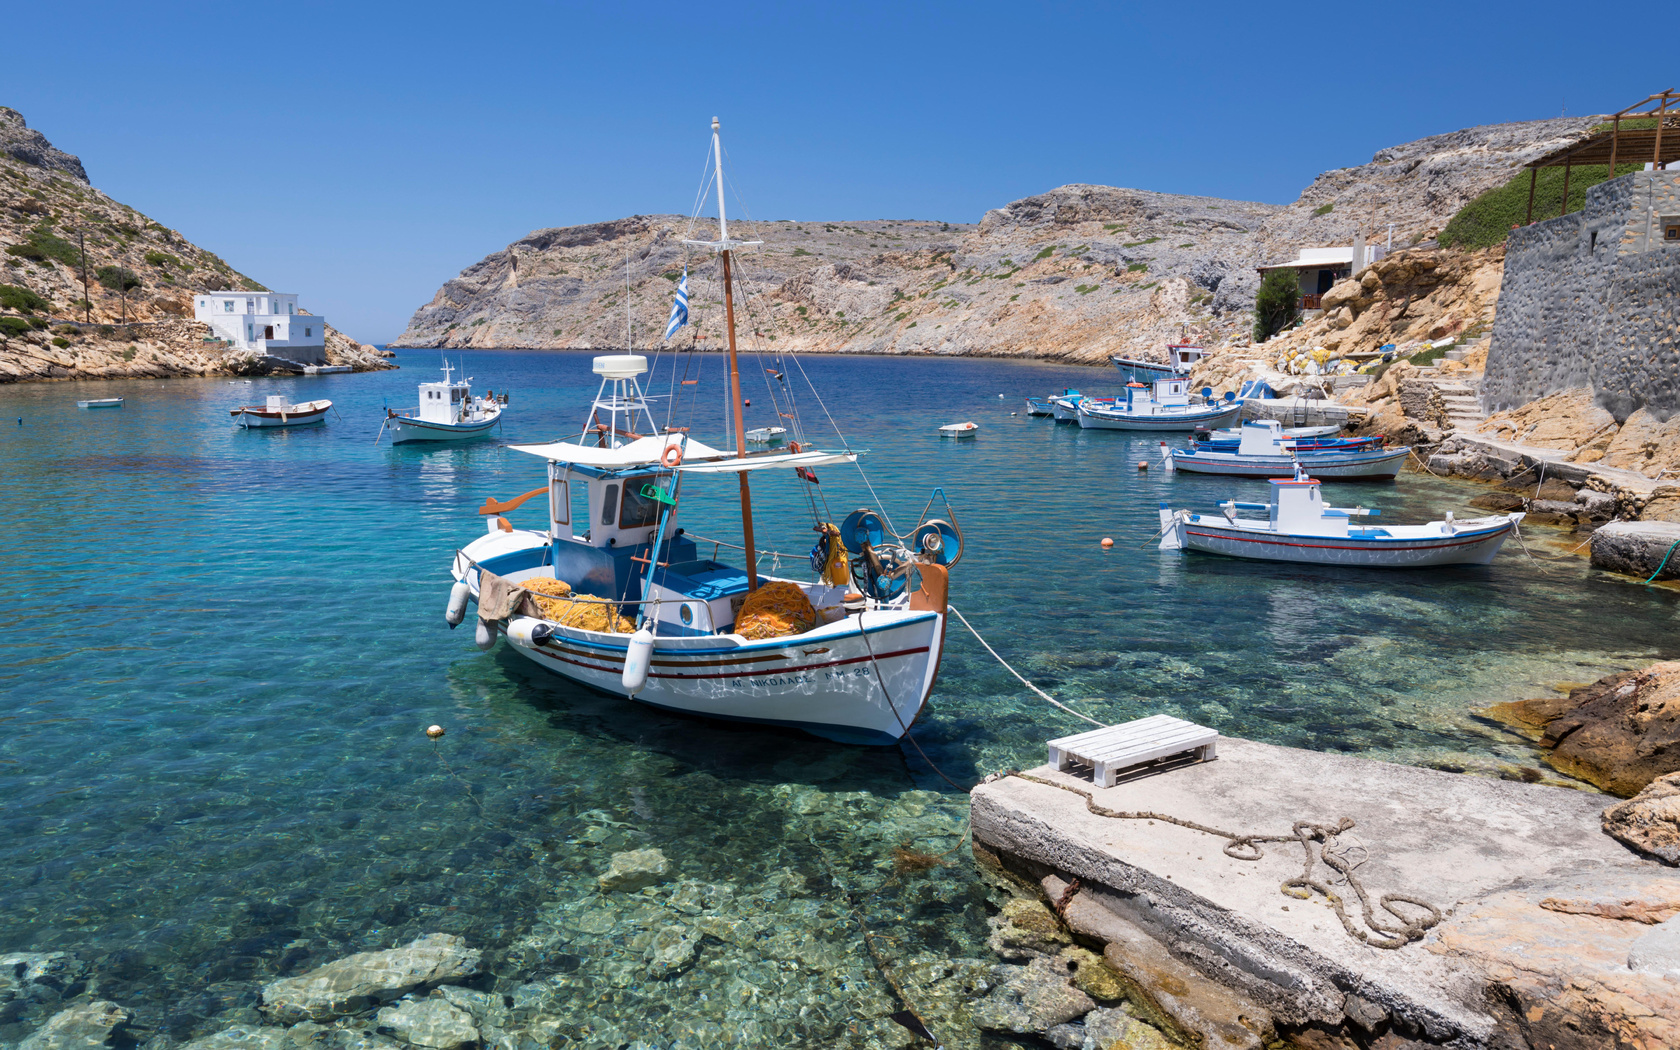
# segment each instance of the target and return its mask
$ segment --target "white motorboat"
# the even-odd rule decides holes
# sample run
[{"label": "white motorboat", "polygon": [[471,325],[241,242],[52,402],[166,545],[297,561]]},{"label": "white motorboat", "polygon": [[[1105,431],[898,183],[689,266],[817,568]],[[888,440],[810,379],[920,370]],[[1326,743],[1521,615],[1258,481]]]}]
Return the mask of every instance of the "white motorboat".
[{"label": "white motorboat", "polygon": [[[1161,549],[1202,551],[1243,558],[1351,567],[1405,568],[1462,564],[1489,564],[1524,516],[1522,512],[1458,521],[1449,513],[1444,520],[1418,525],[1354,525],[1354,520],[1379,516],[1378,510],[1328,507],[1323,503],[1319,480],[1298,472],[1293,478],[1273,479],[1271,503],[1224,502],[1218,515],[1198,514],[1160,504]],[[1242,517],[1245,512],[1264,516]]]},{"label": "white motorboat", "polygon": [[978,430],[978,424],[971,421],[961,423],[955,423],[942,426],[938,428],[941,437],[952,438],[972,438]]},{"label": "white motorboat", "polygon": [[1162,441],[1161,453],[1168,472],[1185,472],[1259,478],[1273,478],[1294,473],[1298,464],[1322,480],[1394,480],[1411,450],[1409,446],[1390,448],[1380,446],[1312,446],[1308,440],[1286,438],[1281,424],[1273,419],[1245,422],[1237,450],[1171,449]]},{"label": "white motorboat", "polygon": [[334,406],[330,400],[316,400],[293,404],[284,395],[269,395],[262,406],[248,405],[230,409],[230,414],[241,428],[261,428],[311,425],[324,422],[326,414]]},{"label": "white motorboat", "polygon": [[433,442],[470,440],[486,436],[499,423],[508,399],[505,393],[498,396],[492,390],[479,397],[472,396],[470,377],[455,382],[451,379],[453,367],[446,362],[442,369],[445,373],[444,381],[419,384],[419,407],[404,414],[389,409],[381,433],[388,427],[393,430],[393,444],[426,441]]},{"label": "white motorboat", "polygon": [[83,409],[114,408],[121,408],[125,399],[120,398],[95,399],[81,400],[77,401],[77,407]]},{"label": "white motorboat", "polygon": [[[730,239],[720,194],[717,240],[684,242],[716,252],[724,292],[734,450],[712,447],[682,428],[659,432],[639,384],[647,359],[633,354],[597,357],[593,367],[602,382],[579,440],[511,447],[546,461],[546,484],[511,501],[485,501],[486,532],[454,553],[447,619],[452,626],[463,621],[469,601],[476,604],[479,646],[489,649],[503,636],[513,652],[568,680],[655,707],[709,717],[793,727],[843,743],[897,742],[922,711],[938,671],[944,643],[948,570],[962,555],[962,535],[949,520],[929,519],[900,537],[873,510],[857,510],[840,525],[816,520],[811,580],[759,573],[748,479],[777,471],[797,485],[816,484],[815,468],[858,461],[852,449],[821,450],[793,442],[783,450],[747,451],[737,357],[730,253],[745,242]],[[677,526],[689,475],[733,475],[739,480],[743,559],[739,567],[718,560],[725,543],[697,538]],[[501,515],[538,496],[547,496],[546,528],[517,530]],[[687,321],[681,290],[665,338]],[[588,517],[573,521],[574,487]],[[721,147],[713,121],[713,161],[721,169]]]},{"label": "white motorboat", "polygon": [[745,439],[747,443],[756,444],[774,444],[784,439],[787,432],[786,428],[778,426],[769,426],[746,430]]},{"label": "white motorboat", "polygon": [[1078,405],[1078,420],[1081,427],[1087,429],[1174,431],[1191,431],[1201,427],[1213,427],[1239,416],[1243,406],[1233,399],[1192,405],[1187,379],[1179,377],[1157,379],[1148,385],[1135,381],[1128,384],[1125,396],[1106,404],[1087,398]]}]

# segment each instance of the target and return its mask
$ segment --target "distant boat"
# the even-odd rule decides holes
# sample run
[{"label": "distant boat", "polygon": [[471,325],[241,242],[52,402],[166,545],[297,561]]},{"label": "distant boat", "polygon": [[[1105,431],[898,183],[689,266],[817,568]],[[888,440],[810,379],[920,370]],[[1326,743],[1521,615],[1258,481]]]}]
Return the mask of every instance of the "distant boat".
[{"label": "distant boat", "polygon": [[1140,431],[1189,431],[1226,422],[1241,413],[1243,405],[1233,400],[1192,405],[1187,389],[1188,380],[1179,377],[1155,380],[1149,387],[1137,381],[1128,384],[1125,397],[1106,404],[1087,398],[1078,405],[1078,420],[1081,428]]},{"label": "distant boat", "polygon": [[941,436],[951,438],[972,438],[979,427],[976,423],[969,421],[968,422],[949,424],[938,428]]},{"label": "distant boat", "polygon": [[1168,344],[1166,363],[1112,355],[1111,361],[1128,381],[1151,382],[1157,379],[1187,376],[1194,366],[1205,355],[1204,347],[1192,344]]},{"label": "distant boat", "polygon": [[1298,464],[1324,480],[1394,480],[1411,447],[1386,448],[1378,445],[1349,445],[1315,446],[1284,439],[1281,424],[1270,419],[1245,423],[1241,441],[1234,449],[1227,446],[1217,450],[1195,449],[1169,449],[1164,441],[1161,445],[1162,455],[1169,472],[1185,472],[1259,478],[1273,478],[1294,473]]},{"label": "distant boat", "polygon": [[[1080,391],[1068,387],[1062,394],[1053,396],[1048,399],[1052,415],[1057,423],[1078,423],[1079,406],[1086,398]],[[1105,403],[1111,403],[1113,399],[1100,399]]]},{"label": "distant boat", "polygon": [[1025,401],[1028,415],[1036,417],[1053,417],[1054,411],[1049,398],[1035,397],[1027,397]]},{"label": "distant boat", "polygon": [[787,429],[779,426],[772,426],[747,430],[744,437],[748,443],[763,444],[771,444],[781,441],[787,433]]},{"label": "distant boat", "polygon": [[78,408],[84,409],[107,408],[121,408],[124,402],[124,398],[114,398],[81,400],[77,401]]},{"label": "distant boat", "polygon": [[[1378,510],[1324,506],[1318,480],[1298,471],[1293,478],[1271,479],[1273,497],[1271,503],[1224,502],[1218,516],[1172,510],[1165,501],[1160,504],[1161,550],[1194,550],[1243,558],[1348,567],[1407,568],[1462,564],[1489,564],[1525,514],[1521,512],[1456,522],[1450,512],[1444,520],[1418,525],[1355,525],[1352,519],[1378,516]],[[1254,518],[1238,517],[1244,511],[1264,514]]]},{"label": "distant boat", "polygon": [[248,405],[231,409],[230,414],[239,426],[247,429],[311,425],[324,422],[326,412],[334,406],[330,400],[317,400],[294,404],[282,395],[269,395],[262,406]]},{"label": "distant boat", "polygon": [[305,375],[320,375],[327,374],[348,373],[354,371],[350,365],[306,365],[303,370]]},{"label": "distant boat", "polygon": [[443,366],[444,381],[419,384],[420,405],[413,411],[403,414],[390,409],[380,434],[387,426],[394,431],[393,443],[456,441],[470,440],[486,436],[498,423],[508,399],[505,394],[498,397],[492,392],[476,398],[471,394],[470,377],[460,381],[452,381],[453,366]]}]

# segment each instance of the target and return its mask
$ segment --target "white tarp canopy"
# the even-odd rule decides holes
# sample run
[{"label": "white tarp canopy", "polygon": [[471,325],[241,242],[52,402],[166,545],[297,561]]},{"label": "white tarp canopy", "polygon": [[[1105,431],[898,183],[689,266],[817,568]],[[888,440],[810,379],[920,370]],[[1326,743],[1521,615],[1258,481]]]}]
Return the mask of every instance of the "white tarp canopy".
[{"label": "white tarp canopy", "polygon": [[510,445],[512,449],[541,457],[556,462],[612,470],[661,465],[668,447],[683,448],[682,470],[687,473],[727,473],[776,468],[809,467],[841,462],[856,462],[856,453],[813,450],[794,453],[749,454],[746,458],[738,458],[732,453],[714,448],[692,438],[685,440],[679,433],[642,437],[617,448],[607,448],[563,442],[529,445]]}]

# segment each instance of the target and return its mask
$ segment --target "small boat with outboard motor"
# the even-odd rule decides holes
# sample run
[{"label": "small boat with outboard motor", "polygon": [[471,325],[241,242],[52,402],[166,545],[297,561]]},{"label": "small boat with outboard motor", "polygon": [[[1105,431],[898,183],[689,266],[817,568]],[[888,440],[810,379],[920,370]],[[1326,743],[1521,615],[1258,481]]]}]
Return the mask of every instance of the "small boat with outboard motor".
[{"label": "small boat with outboard motor", "polygon": [[1193,402],[1185,377],[1155,379],[1150,385],[1135,381],[1128,384],[1124,396],[1107,404],[1088,398],[1079,404],[1077,417],[1080,427],[1087,429],[1177,431],[1191,431],[1201,427],[1217,426],[1238,416],[1243,406],[1232,398],[1220,401],[1203,398],[1199,403]]},{"label": "small boat with outboard motor", "polygon": [[324,422],[327,412],[334,407],[330,400],[316,400],[294,404],[285,395],[268,395],[264,405],[247,405],[230,409],[230,414],[236,424],[242,428],[270,428],[312,425]]},{"label": "small boat with outboard motor", "polygon": [[1281,424],[1273,419],[1245,422],[1238,446],[1233,450],[1173,449],[1161,442],[1161,453],[1168,471],[1260,478],[1271,478],[1294,472],[1299,462],[1317,477],[1326,480],[1394,480],[1411,450],[1409,446],[1390,448],[1377,444],[1342,446],[1315,446],[1284,438]]},{"label": "small boat with outboard motor", "polygon": [[1061,394],[1051,396],[1048,400],[1054,421],[1058,423],[1079,423],[1079,405],[1088,399],[1103,404],[1111,404],[1113,399],[1089,399],[1077,389],[1068,388]]},{"label": "small boat with outboard motor", "polygon": [[1375,525],[1365,521],[1380,515],[1376,509],[1329,507],[1323,501],[1319,480],[1298,470],[1292,478],[1271,478],[1272,498],[1268,504],[1230,501],[1219,504],[1220,514],[1203,514],[1171,509],[1165,501],[1160,504],[1160,550],[1194,550],[1243,558],[1348,567],[1403,568],[1466,564],[1489,564],[1525,515],[1520,512],[1459,521],[1449,512],[1443,520],[1416,525]]},{"label": "small boat with outboard motor", "polygon": [[78,408],[83,409],[116,408],[122,407],[125,398],[90,399],[77,401]]},{"label": "small boat with outboard motor", "polygon": [[778,426],[770,426],[746,430],[745,439],[748,443],[769,445],[782,442],[787,434],[787,428]]},{"label": "small boat with outboard motor", "polygon": [[444,362],[444,381],[419,384],[419,406],[403,414],[389,408],[379,436],[388,428],[393,431],[393,443],[462,441],[485,437],[499,422],[509,399],[507,394],[496,395],[493,390],[476,397],[472,394],[470,376],[459,381],[451,379],[454,367]]},{"label": "small boat with outboard motor", "polygon": [[[446,620],[454,627],[476,603],[478,644],[487,650],[502,636],[512,650],[547,671],[594,689],[667,710],[708,717],[793,727],[839,742],[885,744],[900,740],[924,708],[940,665],[946,629],[948,572],[962,556],[962,537],[947,502],[945,518],[928,518],[937,490],[913,529],[897,534],[885,514],[860,508],[837,525],[824,519],[814,494],[819,467],[857,463],[861,449],[813,447],[791,395],[785,406],[793,439],[782,449],[748,450],[738,363],[732,252],[751,243],[730,238],[721,192],[721,147],[714,119],[710,178],[720,189],[717,240],[683,240],[684,245],[713,252],[719,264],[729,376],[727,401],[734,448],[707,445],[686,426],[657,425],[640,385],[647,358],[632,353],[596,357],[592,368],[602,384],[578,440],[509,446],[546,462],[545,484],[509,501],[485,500],[486,532],[455,551]],[[809,506],[817,542],[810,554],[810,579],[761,572],[749,482],[777,478],[800,489],[796,503]],[[738,480],[741,545],[695,536],[679,525],[690,501],[719,495],[705,480],[732,476]],[[543,528],[514,528],[503,515],[540,496],[547,505]],[[687,323],[686,265],[665,338]],[[739,565],[722,560],[725,546],[741,551]],[[718,417],[690,403],[691,419]]]},{"label": "small boat with outboard motor", "polygon": [[[1297,439],[1326,437],[1338,435],[1345,428],[1340,424],[1317,426],[1285,427],[1282,432],[1286,438]],[[1239,442],[1241,437],[1241,426],[1215,429],[1199,428],[1193,433],[1193,439],[1198,442],[1209,441],[1215,442],[1220,441]]]}]

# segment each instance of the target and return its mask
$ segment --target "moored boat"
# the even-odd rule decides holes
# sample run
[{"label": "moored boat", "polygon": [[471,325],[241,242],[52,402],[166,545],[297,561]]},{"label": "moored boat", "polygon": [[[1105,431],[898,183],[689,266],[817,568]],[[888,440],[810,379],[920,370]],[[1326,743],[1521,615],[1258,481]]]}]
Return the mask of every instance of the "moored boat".
[{"label": "moored boat", "polygon": [[1244,423],[1241,441],[1235,449],[1171,449],[1162,441],[1161,452],[1168,471],[1260,478],[1273,478],[1294,473],[1298,463],[1322,480],[1394,480],[1410,451],[1410,446],[1386,448],[1379,445],[1317,446],[1285,439],[1278,421],[1264,420]]},{"label": "moored boat", "polygon": [[116,408],[123,407],[124,398],[118,398],[77,400],[77,407],[83,409]]},{"label": "moored boat", "polygon": [[1027,397],[1025,401],[1028,415],[1034,417],[1048,417],[1053,416],[1053,409],[1049,398],[1039,397]]},{"label": "moored boat", "polygon": [[[1219,515],[1198,514],[1160,504],[1161,550],[1194,550],[1243,558],[1350,567],[1407,568],[1463,564],[1489,564],[1524,516],[1521,512],[1457,521],[1450,512],[1443,520],[1417,525],[1354,525],[1354,519],[1377,517],[1377,509],[1328,507],[1323,503],[1319,480],[1299,472],[1292,478],[1272,478],[1272,500],[1268,503],[1224,502]],[[1253,518],[1238,516],[1244,512],[1264,514]]]},{"label": "moored boat", "polygon": [[770,426],[747,430],[744,437],[748,443],[769,445],[781,442],[787,433],[787,428],[778,426]]},{"label": "moored boat", "polygon": [[310,425],[324,422],[326,413],[334,406],[330,400],[317,400],[293,404],[284,395],[269,395],[264,405],[247,405],[230,409],[230,414],[241,428],[262,428]]},{"label": "moored boat", "polygon": [[1174,431],[1190,431],[1202,427],[1216,426],[1239,415],[1242,410],[1241,404],[1233,400],[1193,404],[1187,389],[1188,380],[1183,378],[1163,378],[1148,385],[1135,381],[1128,384],[1125,396],[1106,404],[1088,398],[1079,404],[1077,417],[1080,427],[1088,429]]},{"label": "moored boat", "polygon": [[1205,352],[1202,346],[1185,343],[1168,344],[1165,362],[1121,356],[1111,356],[1111,361],[1127,381],[1151,382],[1162,378],[1185,377],[1201,359]]},{"label": "moored boat", "polygon": [[971,421],[949,424],[938,428],[941,437],[952,438],[972,438],[978,430],[978,424]]},{"label": "moored boat", "polygon": [[393,443],[462,441],[485,437],[499,423],[508,399],[506,393],[498,396],[492,390],[477,398],[471,393],[471,377],[456,381],[452,380],[453,367],[446,362],[442,369],[445,373],[444,381],[419,384],[419,407],[404,414],[389,409],[380,434],[388,427],[393,433]]}]

